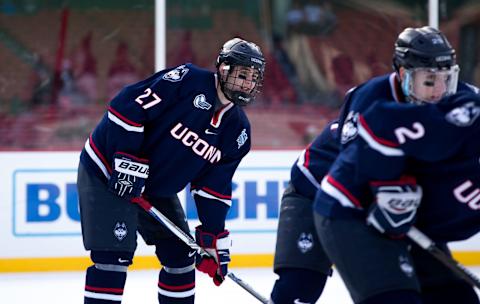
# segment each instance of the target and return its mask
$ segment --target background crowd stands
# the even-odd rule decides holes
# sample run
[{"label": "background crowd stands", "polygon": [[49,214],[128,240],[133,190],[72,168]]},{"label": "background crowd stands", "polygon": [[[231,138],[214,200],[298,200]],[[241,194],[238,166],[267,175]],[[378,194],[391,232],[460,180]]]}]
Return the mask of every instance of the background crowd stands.
[{"label": "background crowd stands", "polygon": [[[214,70],[215,57],[222,42],[236,35],[259,44],[263,49],[267,64],[263,93],[247,111],[252,124],[252,141],[255,148],[296,148],[304,146],[338,111],[344,94],[349,88],[374,76],[390,72],[392,47],[398,32],[407,26],[427,25],[427,1],[387,1],[283,0],[233,1],[195,0],[167,1],[166,66],[174,66],[188,62]],[[108,102],[123,86],[144,78],[154,72],[154,1],[103,0],[65,1],[55,0],[41,1],[0,0],[0,150],[80,150],[89,132],[101,116]],[[440,26],[457,50],[461,70],[461,79],[480,85],[479,49],[480,45],[480,4],[475,1],[440,1]]]}]

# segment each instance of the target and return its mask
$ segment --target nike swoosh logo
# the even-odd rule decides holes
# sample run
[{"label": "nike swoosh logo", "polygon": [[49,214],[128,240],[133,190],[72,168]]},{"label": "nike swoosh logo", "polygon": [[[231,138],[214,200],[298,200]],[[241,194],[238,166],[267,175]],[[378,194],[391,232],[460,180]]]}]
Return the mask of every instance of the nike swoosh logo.
[{"label": "nike swoosh logo", "polygon": [[213,135],[217,135],[217,133],[215,132],[213,132],[208,129],[206,129],[205,132],[207,134]]},{"label": "nike swoosh logo", "polygon": [[118,262],[123,263],[129,262],[129,260],[127,259],[123,259],[119,258],[118,261]]},{"label": "nike swoosh logo", "polygon": [[301,302],[299,298],[298,298],[294,300],[294,304],[311,304],[308,302]]},{"label": "nike swoosh logo", "polygon": [[189,257],[193,257],[191,256],[195,255],[196,251],[192,251],[194,252],[189,252],[188,255]]}]

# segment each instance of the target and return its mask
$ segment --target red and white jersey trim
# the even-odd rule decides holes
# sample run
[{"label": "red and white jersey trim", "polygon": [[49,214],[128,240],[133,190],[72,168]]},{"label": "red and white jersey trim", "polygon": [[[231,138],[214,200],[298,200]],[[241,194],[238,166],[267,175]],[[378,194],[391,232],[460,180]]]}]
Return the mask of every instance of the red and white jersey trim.
[{"label": "red and white jersey trim", "polygon": [[135,132],[140,132],[140,133],[144,132],[144,126],[142,125],[129,120],[113,109],[113,108],[109,107],[108,112],[108,118],[114,123],[118,125],[124,129],[128,131]]},{"label": "red and white jersey trim", "polygon": [[362,209],[361,205],[357,198],[356,198],[346,189],[342,185],[336,181],[330,176],[326,175],[323,179],[321,183],[321,188],[324,192],[337,200],[342,206],[352,208]]},{"label": "red and white jersey trim", "polygon": [[395,101],[397,102],[401,102],[401,98],[399,95],[399,91],[401,90],[399,87],[399,82],[398,82],[396,73],[395,72],[390,74],[389,79],[390,87],[392,95],[393,96]]},{"label": "red and white jersey trim", "polygon": [[110,174],[111,170],[108,165],[105,165],[106,161],[104,158],[96,148],[93,142],[90,142],[90,137],[86,142],[84,147],[87,153],[90,157],[100,169],[106,177],[108,179],[110,179]]},{"label": "red and white jersey trim", "polygon": [[314,176],[310,171],[308,168],[309,162],[309,151],[310,145],[304,150],[303,150],[297,162],[297,166],[299,169],[304,175],[316,188],[320,188],[320,184],[319,183]]},{"label": "red and white jersey trim", "polygon": [[210,199],[214,199],[220,201],[224,203],[230,207],[232,205],[231,196],[223,195],[205,187],[203,187],[199,189],[193,188],[191,190],[191,194],[193,195],[197,195]]},{"label": "red and white jersey trim", "polygon": [[223,108],[216,112],[212,118],[210,123],[213,127],[217,128],[220,126],[222,118],[223,118],[224,114],[234,106],[235,105],[231,102]]},{"label": "red and white jersey trim", "polygon": [[396,148],[399,146],[397,143],[380,138],[374,135],[362,115],[359,115],[358,133],[367,143],[371,148],[379,152],[384,155],[389,156],[403,156],[404,152],[400,149]]}]

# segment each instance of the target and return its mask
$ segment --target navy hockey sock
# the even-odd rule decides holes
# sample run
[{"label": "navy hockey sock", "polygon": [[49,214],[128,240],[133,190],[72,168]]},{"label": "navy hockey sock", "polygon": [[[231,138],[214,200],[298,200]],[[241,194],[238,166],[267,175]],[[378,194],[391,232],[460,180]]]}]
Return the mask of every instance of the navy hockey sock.
[{"label": "navy hockey sock", "polygon": [[160,272],[158,286],[158,298],[160,304],[194,304],[195,284],[195,267],[193,263],[191,266],[178,268],[164,266]]},{"label": "navy hockey sock", "polygon": [[133,256],[133,252],[91,251],[91,259],[95,264],[88,268],[86,274],[86,278],[84,300],[84,304],[121,304],[126,279],[128,266],[132,263]]},{"label": "navy hockey sock", "polygon": [[302,303],[315,303],[322,293],[328,276],[325,274],[311,270],[294,268],[284,268],[277,271],[279,277],[276,281],[271,294],[271,298],[274,304],[291,304],[296,300]]},{"label": "navy hockey sock", "polygon": [[457,281],[453,282],[449,282],[443,285],[438,285],[431,287],[422,286],[422,296],[423,304],[438,304],[451,303],[474,304],[479,304],[480,300],[472,286],[465,282],[461,281]]},{"label": "navy hockey sock", "polygon": [[394,291],[382,293],[369,298],[357,304],[386,304],[384,303],[393,304],[422,304],[421,298],[419,293],[413,290],[397,290],[399,291]]},{"label": "navy hockey sock", "polygon": [[[97,265],[93,265],[87,269],[85,289],[84,300],[84,304],[120,304],[122,299],[127,272],[112,271],[99,269]],[[121,267],[127,267],[123,266],[118,266]]]}]

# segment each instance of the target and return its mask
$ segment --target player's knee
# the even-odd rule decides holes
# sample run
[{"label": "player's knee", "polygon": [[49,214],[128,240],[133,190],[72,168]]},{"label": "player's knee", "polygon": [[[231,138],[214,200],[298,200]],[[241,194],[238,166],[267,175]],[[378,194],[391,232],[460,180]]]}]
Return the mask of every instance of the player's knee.
[{"label": "player's knee", "polygon": [[276,304],[292,304],[295,300],[307,303],[315,303],[318,299],[323,291],[328,275],[319,272],[305,269],[291,268],[284,268],[276,271],[279,276],[274,285],[271,295],[271,300]]},{"label": "player's knee", "polygon": [[452,303],[473,304],[479,304],[480,300],[472,286],[465,282],[461,281],[456,281],[446,283],[448,284],[431,286],[426,287],[422,286],[422,304]]},{"label": "player's knee", "polygon": [[128,266],[132,264],[134,253],[132,252],[126,252],[104,251],[98,251],[92,250],[90,255],[91,259],[95,264],[95,267],[102,270],[111,271],[126,272]]},{"label": "player's knee", "polygon": [[177,238],[169,238],[167,239],[157,240],[155,244],[155,253],[162,265],[172,267],[185,267],[194,263],[195,255],[196,251],[192,249]]},{"label": "player's knee", "polygon": [[391,291],[379,294],[371,297],[359,303],[360,304],[383,304],[387,303],[392,304],[421,304],[423,303],[421,299],[420,295],[417,291],[411,290],[398,290],[396,291]]}]

